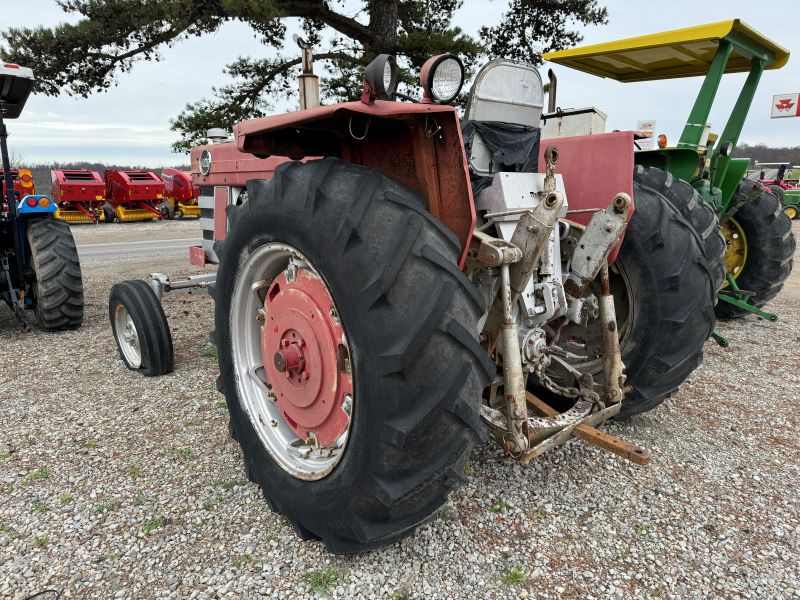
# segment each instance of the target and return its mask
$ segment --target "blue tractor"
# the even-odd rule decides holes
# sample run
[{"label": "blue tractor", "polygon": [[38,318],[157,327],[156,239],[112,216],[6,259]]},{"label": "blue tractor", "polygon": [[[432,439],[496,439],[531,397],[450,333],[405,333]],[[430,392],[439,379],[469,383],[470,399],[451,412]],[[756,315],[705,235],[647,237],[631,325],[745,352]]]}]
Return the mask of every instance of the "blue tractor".
[{"label": "blue tractor", "polygon": [[5,119],[15,119],[20,115],[33,87],[34,77],[31,69],[12,64],[0,64],[0,151],[2,155],[3,179],[3,193],[0,199],[0,296],[25,325],[30,324],[29,314],[33,313],[35,323],[44,330],[75,329],[83,322],[84,296],[79,258],[71,231],[67,223],[54,217],[57,207],[49,197],[42,195],[23,195],[15,189],[9,157]]}]

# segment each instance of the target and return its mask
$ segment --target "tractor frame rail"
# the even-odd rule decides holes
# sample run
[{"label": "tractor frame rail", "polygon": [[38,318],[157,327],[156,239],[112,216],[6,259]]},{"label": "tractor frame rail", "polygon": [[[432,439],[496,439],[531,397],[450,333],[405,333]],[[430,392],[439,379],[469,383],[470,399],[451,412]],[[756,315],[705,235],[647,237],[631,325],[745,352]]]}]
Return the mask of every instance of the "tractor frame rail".
[{"label": "tractor frame rail", "polygon": [[207,293],[209,286],[215,283],[217,275],[213,273],[191,276],[186,278],[173,281],[168,275],[161,273],[152,273],[151,278],[150,285],[152,289],[159,301],[166,296],[171,296],[181,294],[192,294]]}]

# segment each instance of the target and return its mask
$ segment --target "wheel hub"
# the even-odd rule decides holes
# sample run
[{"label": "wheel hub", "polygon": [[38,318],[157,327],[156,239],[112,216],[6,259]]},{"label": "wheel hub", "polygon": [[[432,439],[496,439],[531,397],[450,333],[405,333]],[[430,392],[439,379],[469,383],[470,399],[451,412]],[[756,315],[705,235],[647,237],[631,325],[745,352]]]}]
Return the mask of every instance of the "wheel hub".
[{"label": "wheel hub", "polygon": [[286,422],[299,439],[318,447],[332,445],[348,428],[350,417],[346,410],[353,393],[352,377],[348,367],[350,363],[342,325],[337,316],[332,298],[324,282],[314,273],[304,268],[292,266],[279,274],[271,284],[264,300],[264,325],[261,332],[261,352],[269,381],[279,409]]},{"label": "wheel hub", "polygon": [[[748,249],[747,239],[741,225],[734,219],[730,219],[720,228],[726,243],[726,250],[723,260],[726,272],[736,279],[741,275],[747,261]],[[728,287],[728,282],[724,281],[723,288]]]}]

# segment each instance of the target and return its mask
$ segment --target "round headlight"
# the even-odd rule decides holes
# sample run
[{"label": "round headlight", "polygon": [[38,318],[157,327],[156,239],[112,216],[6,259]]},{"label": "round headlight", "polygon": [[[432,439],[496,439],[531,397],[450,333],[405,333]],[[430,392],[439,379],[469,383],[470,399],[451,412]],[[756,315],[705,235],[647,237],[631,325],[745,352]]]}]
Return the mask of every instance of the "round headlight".
[{"label": "round headlight", "polygon": [[369,93],[369,100],[375,98],[387,100],[393,95],[396,89],[397,82],[396,77],[396,62],[394,56],[387,54],[380,54],[366,68],[364,73],[365,87]]},{"label": "round headlight", "polygon": [[212,163],[212,159],[211,152],[207,149],[202,151],[199,161],[199,166],[201,174],[204,176],[208,175],[210,171]]},{"label": "round headlight", "polygon": [[458,96],[464,81],[464,65],[457,56],[445,54],[430,58],[423,66],[420,77],[420,81],[427,97],[436,102],[445,104],[451,102]]}]

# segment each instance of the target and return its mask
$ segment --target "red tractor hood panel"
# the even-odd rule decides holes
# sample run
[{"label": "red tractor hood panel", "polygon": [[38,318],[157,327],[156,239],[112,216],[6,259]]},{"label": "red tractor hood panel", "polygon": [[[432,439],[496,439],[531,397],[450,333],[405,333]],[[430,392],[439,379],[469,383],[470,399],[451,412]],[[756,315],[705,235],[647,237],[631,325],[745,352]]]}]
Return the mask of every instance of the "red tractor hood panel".
[{"label": "red tractor hood panel", "polygon": [[[425,114],[456,113],[455,109],[448,105],[397,102],[376,100],[373,104],[366,104],[359,101],[337,104],[243,121],[234,126],[233,130],[239,150],[261,156],[280,155],[299,159],[298,148],[292,143],[293,133],[299,137],[301,128],[306,125],[325,120],[350,120],[349,128],[354,137],[361,137],[370,116],[388,118],[402,118],[410,115]],[[318,145],[303,144],[302,156],[326,156],[332,153],[308,151],[304,148],[329,148],[330,142],[323,133],[319,131]],[[274,135],[281,130],[288,130],[289,135],[279,136]],[[354,114],[363,115],[363,120],[354,118]],[[272,134],[266,139],[262,136],[268,133]]]}]

